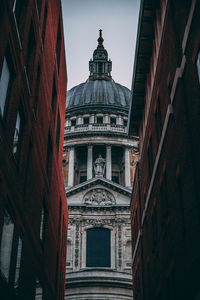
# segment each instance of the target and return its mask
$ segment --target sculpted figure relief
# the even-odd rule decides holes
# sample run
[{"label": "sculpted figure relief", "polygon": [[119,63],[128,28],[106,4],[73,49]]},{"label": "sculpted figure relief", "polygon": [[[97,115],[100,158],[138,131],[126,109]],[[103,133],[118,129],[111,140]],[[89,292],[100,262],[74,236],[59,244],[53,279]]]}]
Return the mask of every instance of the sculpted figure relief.
[{"label": "sculpted figure relief", "polygon": [[104,174],[105,168],[105,164],[106,162],[104,158],[101,158],[103,157],[99,154],[98,158],[95,160],[94,165],[95,176],[103,176]]}]

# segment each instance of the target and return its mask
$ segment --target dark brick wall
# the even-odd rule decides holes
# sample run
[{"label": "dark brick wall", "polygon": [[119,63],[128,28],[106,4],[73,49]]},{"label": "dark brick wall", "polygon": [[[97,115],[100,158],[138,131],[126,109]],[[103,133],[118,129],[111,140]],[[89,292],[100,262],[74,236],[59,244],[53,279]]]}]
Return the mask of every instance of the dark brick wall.
[{"label": "dark brick wall", "polygon": [[[12,74],[6,100],[4,115],[0,117],[0,234],[1,234],[5,210],[9,213],[13,221],[15,229],[14,234],[14,240],[22,239],[22,255],[18,288],[14,289],[13,279],[15,272],[17,242],[13,244],[9,278],[7,283],[1,274],[0,283],[0,299],[35,299],[36,279],[43,289],[44,299],[64,299],[65,281],[65,261],[66,253],[68,213],[62,175],[62,161],[65,113],[66,85],[67,80],[61,7],[60,0],[37,1],[33,0],[22,1],[22,6],[19,11],[19,18],[16,12],[17,26],[15,20],[13,10],[14,0],[2,0],[0,8],[0,75],[1,73],[5,54]],[[13,144],[16,120],[18,111],[20,111],[23,125],[19,141],[20,146],[16,155],[13,155]],[[59,109],[61,123],[59,145],[57,149],[56,141],[58,110]],[[44,210],[44,233],[42,241],[40,237],[40,229],[42,206]],[[56,62],[56,44],[57,48],[59,62]]]},{"label": "dark brick wall", "polygon": [[[131,202],[132,220],[133,252],[135,252],[133,263],[134,300],[155,299],[199,299],[200,295],[199,276],[200,261],[199,257],[200,249],[199,235],[200,231],[200,192],[199,188],[200,176],[199,168],[200,126],[200,84],[198,79],[196,63],[198,54],[200,50],[200,29],[198,18],[200,7],[199,1],[167,1],[166,14],[158,59],[153,61],[151,56],[149,62],[149,71],[146,75],[145,87],[147,92],[150,81],[149,75],[153,81],[153,89],[149,99],[145,93],[141,117],[137,121],[140,127],[141,153],[141,158],[136,174]],[[160,155],[158,160],[158,151],[165,120],[169,107],[172,112],[169,116]],[[162,5],[158,5],[154,12],[154,30],[156,25]],[[186,29],[190,30],[185,48],[183,43],[184,34]],[[190,28],[188,22],[193,2],[195,5]],[[135,243],[140,229],[142,233],[137,244]],[[136,210],[141,209],[136,222]],[[176,75],[179,71],[179,75],[175,90]],[[155,113],[160,104],[160,115]],[[157,68],[154,76],[152,71],[154,66]],[[182,68],[184,59],[186,59],[184,68]],[[145,128],[142,126],[147,119]],[[139,224],[135,230],[135,223]]]}]

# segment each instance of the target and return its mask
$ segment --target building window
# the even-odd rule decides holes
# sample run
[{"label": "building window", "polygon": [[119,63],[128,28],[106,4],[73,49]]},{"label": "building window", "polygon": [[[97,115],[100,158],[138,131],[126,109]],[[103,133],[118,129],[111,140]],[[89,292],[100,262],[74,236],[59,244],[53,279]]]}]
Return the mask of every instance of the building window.
[{"label": "building window", "polygon": [[154,210],[151,218],[152,226],[152,235],[153,249],[156,245],[157,241],[158,228],[157,221],[157,209],[155,205]]},{"label": "building window", "polygon": [[[117,173],[116,171],[114,175],[112,173],[112,181],[119,184],[119,175]],[[113,173],[114,173],[114,172],[113,171]]]},{"label": "building window", "polygon": [[198,54],[197,63],[196,62],[197,66],[197,70],[199,79],[199,84],[200,82],[200,50]]},{"label": "building window", "polygon": [[14,228],[14,224],[9,214],[5,210],[4,217],[2,232],[1,240],[0,253],[0,268],[2,273],[8,282],[9,278],[9,274],[11,257],[13,238]]},{"label": "building window", "polygon": [[155,120],[156,134],[157,140],[158,146],[160,141],[162,130],[162,118],[161,114],[160,101],[160,97],[158,97],[157,100],[157,107],[155,113]]},{"label": "building window", "polygon": [[102,73],[103,71],[103,64],[102,63],[98,63],[98,73]]},{"label": "building window", "polygon": [[89,117],[86,117],[83,119],[84,121],[85,126],[87,124],[89,124]]},{"label": "building window", "polygon": [[50,134],[49,135],[48,140],[47,151],[46,166],[46,171],[48,180],[50,181],[51,172],[51,168],[52,154],[52,144]]},{"label": "building window", "polygon": [[127,126],[127,120],[124,119],[123,122],[123,124],[126,128]]},{"label": "building window", "polygon": [[26,58],[26,62],[25,62],[27,73],[28,79],[31,80],[31,79],[33,68],[32,69],[33,65],[35,56],[36,45],[35,34],[34,30],[33,23],[31,22],[29,34],[28,45],[27,44]]},{"label": "building window", "polygon": [[72,245],[70,240],[68,240],[67,243],[67,266],[71,266],[71,262],[72,250]]},{"label": "building window", "polygon": [[4,116],[4,112],[7,96],[8,90],[10,79],[10,72],[6,57],[4,57],[2,69],[1,73],[0,82],[0,113],[2,117]]},{"label": "building window", "polygon": [[51,106],[51,110],[53,122],[53,126],[54,125],[55,115],[56,108],[57,98],[57,93],[56,86],[55,77],[53,81],[52,93]]},{"label": "building window", "polygon": [[62,37],[61,32],[60,22],[59,20],[58,32],[57,36],[56,51],[56,56],[57,68],[59,74],[60,61],[61,45],[61,41]]},{"label": "building window", "polygon": [[35,296],[35,300],[42,300],[43,298],[43,288],[39,279],[40,278],[36,278],[36,283]]},{"label": "building window", "polygon": [[40,228],[40,239],[42,240],[43,239],[44,229],[44,209],[43,207],[41,213]]},{"label": "building window", "polygon": [[23,119],[21,114],[20,111],[17,113],[17,115],[15,129],[13,145],[13,153],[16,158],[19,154],[21,143],[22,139],[21,139],[23,128]]},{"label": "building window", "polygon": [[23,9],[24,1],[22,0],[15,0],[14,3],[13,9],[17,25],[19,26],[20,17],[21,17]]},{"label": "building window", "polygon": [[42,0],[35,0],[36,5],[39,19],[40,19],[40,16],[42,4]]},{"label": "building window", "polygon": [[43,241],[44,241],[45,237],[46,226],[47,222],[47,211],[45,207],[45,199],[43,199],[43,206],[41,211],[40,226],[40,240]]},{"label": "building window", "polygon": [[71,126],[76,126],[76,119],[72,119],[74,120],[71,120]]},{"label": "building window", "polygon": [[37,112],[37,107],[39,99],[40,89],[41,74],[41,70],[40,65],[38,65],[37,74],[35,89],[34,105],[33,103],[35,116],[36,118]]},{"label": "building window", "polygon": [[61,233],[61,226],[62,222],[61,224],[62,216],[62,201],[60,197],[59,206],[59,213],[58,228],[58,236],[60,241]]},{"label": "building window", "polygon": [[46,25],[47,21],[47,5],[45,5],[44,12],[43,22],[42,33],[42,42],[44,46],[45,38]]},{"label": "building window", "polygon": [[60,127],[61,123],[59,109],[58,107],[57,123],[56,137],[56,141],[57,151],[59,151],[59,147],[60,137]]},{"label": "building window", "polygon": [[21,261],[22,245],[22,241],[20,237],[18,241],[17,256],[16,264],[15,277],[15,282],[14,286],[16,289],[19,285],[19,279],[20,269]]},{"label": "building window", "polygon": [[149,145],[147,150],[148,160],[148,170],[149,180],[150,182],[153,170],[153,154],[152,150],[153,152],[152,145],[152,139],[150,136]]},{"label": "building window", "polygon": [[160,188],[160,199],[162,207],[163,216],[164,218],[167,217],[168,213],[168,188],[166,172],[165,172],[163,176],[162,182]]},{"label": "building window", "polygon": [[97,123],[99,124],[103,124],[103,117],[97,117]]},{"label": "building window", "polygon": [[111,125],[115,125],[116,123],[116,118],[111,118]]},{"label": "building window", "polygon": [[111,243],[110,234],[110,230],[105,228],[92,228],[87,230],[86,252],[86,267],[110,267],[111,262],[110,241]]},{"label": "building window", "polygon": [[86,171],[80,171],[80,183],[82,183],[86,181],[87,179]]}]

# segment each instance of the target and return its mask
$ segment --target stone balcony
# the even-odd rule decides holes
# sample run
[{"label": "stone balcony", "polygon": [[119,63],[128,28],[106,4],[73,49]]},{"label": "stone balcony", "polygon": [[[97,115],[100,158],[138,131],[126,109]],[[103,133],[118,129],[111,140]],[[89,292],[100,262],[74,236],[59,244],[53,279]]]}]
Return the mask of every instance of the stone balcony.
[{"label": "stone balcony", "polygon": [[111,132],[122,133],[126,133],[127,127],[123,125],[115,124],[103,123],[101,124],[94,123],[92,124],[82,124],[74,126],[66,126],[64,132],[65,135],[72,133],[85,132]]}]

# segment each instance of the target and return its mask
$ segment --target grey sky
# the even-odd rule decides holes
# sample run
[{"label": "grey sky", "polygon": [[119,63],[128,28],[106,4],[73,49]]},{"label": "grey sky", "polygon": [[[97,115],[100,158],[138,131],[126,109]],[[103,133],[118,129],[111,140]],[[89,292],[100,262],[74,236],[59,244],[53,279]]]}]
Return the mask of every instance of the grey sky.
[{"label": "grey sky", "polygon": [[131,85],[135,45],[137,30],[137,26],[140,0],[62,0],[63,15],[65,38],[65,44],[68,78],[68,90],[74,86],[87,80],[89,73],[88,63],[93,54],[94,49],[97,47],[97,40],[99,33],[99,29],[103,29],[104,46],[108,52],[109,57],[112,61],[112,76],[115,81],[131,89]]}]

